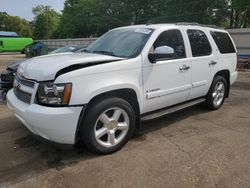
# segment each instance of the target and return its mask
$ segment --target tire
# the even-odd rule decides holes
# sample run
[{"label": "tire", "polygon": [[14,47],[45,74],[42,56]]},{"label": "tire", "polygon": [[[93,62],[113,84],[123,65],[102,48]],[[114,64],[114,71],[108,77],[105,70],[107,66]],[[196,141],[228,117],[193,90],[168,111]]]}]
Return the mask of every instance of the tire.
[{"label": "tire", "polygon": [[222,76],[216,76],[213,81],[210,88],[208,93],[206,97],[206,100],[205,105],[208,109],[213,110],[218,110],[223,104],[227,93],[227,83],[226,79]]},{"label": "tire", "polygon": [[21,54],[25,54],[25,50],[24,48],[21,52]]},{"label": "tire", "polygon": [[80,129],[80,138],[89,150],[95,153],[100,154],[109,154],[117,151],[123,147],[127,143],[129,139],[133,134],[135,129],[136,120],[136,116],[134,111],[131,105],[126,101],[120,98],[102,98],[89,106],[87,111],[83,119]]}]

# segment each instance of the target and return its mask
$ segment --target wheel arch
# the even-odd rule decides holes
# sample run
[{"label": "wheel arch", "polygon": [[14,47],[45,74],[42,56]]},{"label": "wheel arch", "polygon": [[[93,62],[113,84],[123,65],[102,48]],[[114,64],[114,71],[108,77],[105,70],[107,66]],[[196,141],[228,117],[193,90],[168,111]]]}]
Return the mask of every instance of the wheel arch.
[{"label": "wheel arch", "polygon": [[230,97],[229,96],[230,90],[230,71],[227,69],[222,70],[218,71],[215,75],[214,78],[217,76],[222,76],[226,79],[227,83],[226,98]]},{"label": "wheel arch", "polygon": [[136,130],[140,129],[141,126],[140,121],[140,108],[138,98],[136,91],[130,88],[124,88],[122,89],[117,89],[109,91],[104,92],[97,95],[92,98],[87,105],[83,108],[79,118],[77,127],[76,131],[75,142],[76,144],[79,139],[79,132],[81,124],[81,123],[84,119],[86,113],[91,106],[92,105],[97,101],[99,100],[103,100],[106,98],[116,97],[121,98],[127,101],[133,108],[135,112],[136,116]]}]

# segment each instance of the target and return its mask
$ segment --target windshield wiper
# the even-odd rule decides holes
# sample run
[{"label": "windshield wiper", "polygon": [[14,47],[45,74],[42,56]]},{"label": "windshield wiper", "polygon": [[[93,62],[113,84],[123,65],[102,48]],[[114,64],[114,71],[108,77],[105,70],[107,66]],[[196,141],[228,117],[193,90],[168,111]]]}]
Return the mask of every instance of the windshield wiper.
[{"label": "windshield wiper", "polygon": [[86,49],[84,49],[80,52],[84,52],[89,53],[90,51]]},{"label": "windshield wiper", "polygon": [[113,52],[100,50],[95,50],[97,51],[92,51],[93,53],[104,54],[105,55],[116,56]]}]

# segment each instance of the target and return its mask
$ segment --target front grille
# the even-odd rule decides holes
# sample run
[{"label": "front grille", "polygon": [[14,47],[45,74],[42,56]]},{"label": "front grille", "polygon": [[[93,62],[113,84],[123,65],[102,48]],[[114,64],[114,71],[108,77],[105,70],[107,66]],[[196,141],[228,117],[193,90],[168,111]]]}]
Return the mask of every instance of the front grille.
[{"label": "front grille", "polygon": [[33,96],[29,93],[23,91],[19,88],[18,87],[14,87],[13,89],[14,93],[18,99],[26,103],[30,103],[31,101],[31,96]]},{"label": "front grille", "polygon": [[22,90],[22,86],[26,86],[33,89],[35,85],[35,81],[29,80],[25,78],[20,76],[21,75],[16,74],[15,76],[15,80],[13,85],[13,89],[14,93],[18,99],[26,103],[31,103],[32,94]]},{"label": "front grille", "polygon": [[29,80],[17,74],[15,77],[20,84],[33,88],[34,88],[35,84],[35,81]]}]

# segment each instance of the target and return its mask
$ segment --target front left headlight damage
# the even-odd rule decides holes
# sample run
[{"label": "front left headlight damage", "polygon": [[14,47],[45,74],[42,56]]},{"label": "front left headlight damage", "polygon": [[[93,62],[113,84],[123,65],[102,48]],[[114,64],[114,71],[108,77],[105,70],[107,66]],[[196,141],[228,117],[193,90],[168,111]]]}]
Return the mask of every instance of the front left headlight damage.
[{"label": "front left headlight damage", "polygon": [[42,105],[59,106],[65,106],[69,104],[71,93],[72,88],[72,84],[70,83],[56,84],[52,82],[43,82],[39,83],[37,94],[37,102]]}]

